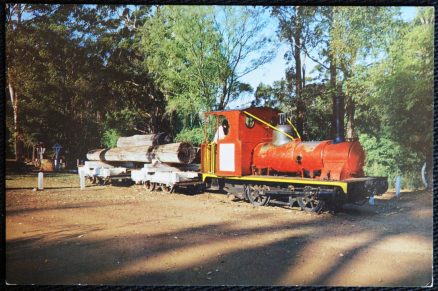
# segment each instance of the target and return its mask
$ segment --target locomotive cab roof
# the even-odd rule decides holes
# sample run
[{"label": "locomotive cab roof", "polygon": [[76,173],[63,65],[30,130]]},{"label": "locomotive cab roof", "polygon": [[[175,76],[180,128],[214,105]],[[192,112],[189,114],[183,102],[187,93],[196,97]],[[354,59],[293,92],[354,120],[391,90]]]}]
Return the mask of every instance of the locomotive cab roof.
[{"label": "locomotive cab roof", "polygon": [[239,112],[242,113],[245,111],[252,113],[255,112],[262,112],[260,111],[270,112],[281,113],[281,111],[280,110],[268,107],[249,107],[245,109],[233,109],[214,111],[210,111],[205,113],[205,115],[223,115],[235,113]]}]

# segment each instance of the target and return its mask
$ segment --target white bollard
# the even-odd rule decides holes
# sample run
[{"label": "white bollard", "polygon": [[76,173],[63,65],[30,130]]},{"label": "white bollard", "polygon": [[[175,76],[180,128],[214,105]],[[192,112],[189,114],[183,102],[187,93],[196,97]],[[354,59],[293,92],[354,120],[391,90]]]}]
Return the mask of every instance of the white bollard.
[{"label": "white bollard", "polygon": [[43,190],[43,172],[39,172],[38,175],[38,190]]},{"label": "white bollard", "polygon": [[374,195],[373,195],[369,197],[369,205],[374,205],[375,204],[374,201]]},{"label": "white bollard", "polygon": [[398,176],[396,178],[396,186],[395,184],[396,190],[396,197],[398,198],[400,197],[401,185],[401,178],[402,177]]},{"label": "white bollard", "polygon": [[79,168],[78,171],[79,171],[80,183],[80,189],[83,190],[85,189],[85,177],[84,172],[82,168]]}]

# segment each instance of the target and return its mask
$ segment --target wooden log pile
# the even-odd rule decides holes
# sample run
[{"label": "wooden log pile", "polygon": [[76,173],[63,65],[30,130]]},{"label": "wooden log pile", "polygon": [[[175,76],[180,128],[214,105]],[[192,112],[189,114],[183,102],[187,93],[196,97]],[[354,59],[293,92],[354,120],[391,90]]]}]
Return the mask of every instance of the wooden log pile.
[{"label": "wooden log pile", "polygon": [[167,143],[170,141],[170,137],[163,133],[164,134],[150,135],[136,135],[129,137],[121,137],[117,142],[117,147],[109,149],[96,149],[92,150],[87,153],[87,159],[91,161],[125,162],[136,162],[151,163],[154,159],[164,163],[190,164],[195,158],[196,154],[196,150],[191,144],[183,142],[181,143]]}]

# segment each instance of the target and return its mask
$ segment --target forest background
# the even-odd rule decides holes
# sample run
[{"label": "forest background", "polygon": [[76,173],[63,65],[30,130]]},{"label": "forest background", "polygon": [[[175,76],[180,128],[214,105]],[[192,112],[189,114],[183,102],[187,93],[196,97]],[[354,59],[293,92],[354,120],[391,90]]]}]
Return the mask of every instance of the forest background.
[{"label": "forest background", "polygon": [[[421,181],[420,170],[425,161],[432,164],[433,116],[434,9],[421,6],[412,20],[402,19],[399,7],[320,7],[182,6],[139,6],[8,4],[6,8],[6,156],[20,160],[29,159],[34,145],[43,141],[50,155],[51,145],[58,142],[63,148],[62,154],[71,166],[90,149],[114,146],[118,136],[168,131],[179,141],[188,141],[198,145],[203,141],[203,112],[252,106],[267,106],[291,113],[295,124],[305,140],[321,140],[334,138],[333,100],[339,95],[347,138],[360,140],[367,154],[366,175],[389,176],[390,184],[398,176],[402,176],[404,187],[419,188]],[[270,84],[260,83],[255,87],[247,81],[251,73],[269,63],[277,56],[279,46],[286,46],[283,76]],[[315,66],[307,68],[309,58]]]}]

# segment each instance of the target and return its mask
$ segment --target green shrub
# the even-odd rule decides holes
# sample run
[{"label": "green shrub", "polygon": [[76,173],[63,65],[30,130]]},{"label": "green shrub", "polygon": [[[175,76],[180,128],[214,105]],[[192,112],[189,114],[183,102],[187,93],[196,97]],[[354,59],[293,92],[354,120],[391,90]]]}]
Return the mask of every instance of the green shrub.
[{"label": "green shrub", "polygon": [[425,159],[413,152],[407,151],[396,142],[387,138],[380,138],[372,137],[366,134],[362,134],[359,138],[366,154],[366,164],[364,168],[365,174],[368,176],[384,176],[388,177],[389,188],[394,188],[396,177],[401,175],[402,179],[402,188],[407,189],[417,189],[422,187],[421,176],[421,166]]},{"label": "green shrub", "polygon": [[112,148],[116,147],[118,138],[121,136],[121,135],[117,129],[108,129],[104,131],[101,142],[106,148]]},{"label": "green shrub", "polygon": [[191,129],[187,128],[182,129],[176,136],[175,139],[176,142],[188,142],[196,146],[198,146],[203,142],[204,136],[204,131],[203,127],[196,127]]}]

